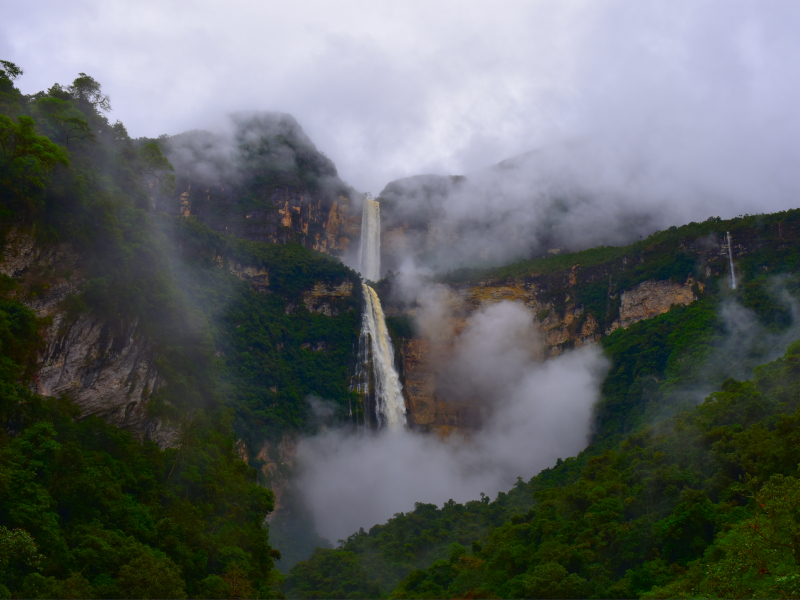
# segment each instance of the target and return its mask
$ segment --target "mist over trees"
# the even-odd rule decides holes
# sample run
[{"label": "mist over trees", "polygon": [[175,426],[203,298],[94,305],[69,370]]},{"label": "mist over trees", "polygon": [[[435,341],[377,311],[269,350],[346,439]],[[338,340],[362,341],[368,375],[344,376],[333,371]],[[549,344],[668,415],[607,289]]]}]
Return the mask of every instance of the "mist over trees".
[{"label": "mist over trees", "polygon": [[[71,83],[26,96],[15,86],[24,70],[0,60],[0,233],[6,250],[26,239],[31,248],[61,249],[75,257],[72,269],[32,263],[0,277],[0,593],[9,597],[587,597],[798,596],[798,432],[800,427],[797,210],[728,220],[707,217],[682,227],[664,227],[680,213],[638,205],[612,185],[592,187],[586,173],[563,172],[564,157],[533,153],[466,177],[424,176],[390,184],[381,195],[386,228],[409,226],[412,267],[376,285],[388,305],[394,292],[416,312],[386,319],[394,343],[424,335],[453,343],[452,354],[436,365],[440,388],[482,407],[483,422],[468,435],[445,438],[404,430],[394,437],[354,427],[352,409],[361,400],[348,384],[359,327],[360,278],[340,261],[296,243],[296,231],[285,225],[283,244],[246,239],[174,210],[178,186],[190,181],[233,191],[238,218],[256,205],[268,213],[270,193],[288,188],[318,198],[359,197],[291,116],[281,113],[234,114],[229,131],[134,139],[120,121],[110,122],[111,100],[99,82],[83,72]],[[42,352],[57,317],[59,338],[80,322],[92,321],[115,343],[142,342],[159,384],[129,397],[118,415],[84,413],[69,391],[51,396],[38,379]],[[592,318],[601,332],[597,345],[574,350],[566,341],[559,356],[545,361],[538,325],[549,316],[513,302],[497,302],[456,318],[437,289],[499,282],[522,288],[533,274],[601,274],[554,291],[553,313],[563,311],[569,294],[582,310],[572,323],[574,334]],[[668,282],[689,288],[693,301],[615,330],[624,292],[646,281]],[[708,256],[728,230],[739,241],[736,290]],[[279,496],[263,485],[291,475],[285,448],[298,438],[299,476]],[[82,390],[118,350],[86,359]],[[335,287],[352,291],[326,300],[325,310],[309,301],[309,291]],[[279,502],[292,511],[292,526],[264,521]],[[294,564],[284,578],[275,568],[284,547]],[[440,225],[441,243],[423,249],[431,224]],[[339,539],[339,548],[327,548],[319,534]],[[51,300],[57,315],[39,309]]]}]

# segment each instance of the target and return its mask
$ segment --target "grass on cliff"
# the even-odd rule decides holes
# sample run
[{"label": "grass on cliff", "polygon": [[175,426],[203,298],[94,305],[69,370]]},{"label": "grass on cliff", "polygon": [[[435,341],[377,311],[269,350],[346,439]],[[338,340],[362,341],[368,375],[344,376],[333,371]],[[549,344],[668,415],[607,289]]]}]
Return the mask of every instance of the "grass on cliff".
[{"label": "grass on cliff", "polygon": [[[645,239],[627,246],[602,246],[577,252],[560,254],[518,261],[506,266],[481,269],[457,269],[441,277],[441,281],[454,284],[467,283],[475,284],[488,279],[500,281],[525,277],[531,275],[544,275],[569,271],[575,266],[587,268],[627,259],[633,264],[643,257],[649,262],[653,262],[654,254],[663,255],[680,252],[683,245],[712,234],[723,235],[729,231],[735,240],[737,232],[745,230],[763,230],[770,225],[781,222],[795,222],[800,220],[800,208],[766,215],[750,215],[728,220],[712,217],[701,223],[693,222],[679,227],[673,226],[666,230],[657,232]],[[661,273],[665,266],[645,264],[639,279],[668,279],[672,273]],[[800,263],[797,258],[782,257],[772,262],[774,266],[782,265],[785,270],[794,270]]]}]

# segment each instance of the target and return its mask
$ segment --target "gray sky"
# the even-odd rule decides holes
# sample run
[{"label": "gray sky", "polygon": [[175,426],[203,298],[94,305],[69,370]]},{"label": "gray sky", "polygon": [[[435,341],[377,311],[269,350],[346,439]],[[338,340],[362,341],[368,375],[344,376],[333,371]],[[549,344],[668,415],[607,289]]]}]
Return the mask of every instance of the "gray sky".
[{"label": "gray sky", "polygon": [[295,2],[184,0],[179,1],[5,0],[0,28],[0,56],[26,69],[19,87],[28,93],[70,81],[82,70],[99,80],[112,100],[111,120],[121,119],[134,137],[221,126],[227,113],[238,110],[278,110],[293,113],[317,146],[334,160],[342,178],[361,190],[377,194],[389,180],[420,173],[467,173],[528,150],[585,137],[602,140],[610,159],[659,160],[679,188],[684,180],[712,192],[732,175],[754,190],[770,185],[769,197],[753,198],[753,211],[787,208],[800,193],[800,130],[797,58],[800,54],[800,2],[644,2],[555,1],[490,3],[470,0]]}]

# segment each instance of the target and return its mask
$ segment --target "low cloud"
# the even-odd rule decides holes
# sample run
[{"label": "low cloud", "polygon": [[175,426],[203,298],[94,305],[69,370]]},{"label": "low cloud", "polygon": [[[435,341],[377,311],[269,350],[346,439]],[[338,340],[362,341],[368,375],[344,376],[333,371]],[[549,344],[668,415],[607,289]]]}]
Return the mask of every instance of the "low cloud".
[{"label": "low cloud", "polygon": [[319,533],[332,540],[342,539],[356,531],[384,521],[397,512],[412,510],[415,502],[443,503],[451,499],[461,502],[510,489],[518,475],[526,479],[554,464],[559,457],[573,456],[586,446],[593,406],[608,365],[599,348],[586,347],[545,362],[539,361],[541,346],[530,311],[519,304],[499,303],[477,312],[468,321],[456,344],[447,376],[461,381],[469,393],[471,399],[484,405],[485,420],[481,428],[467,437],[453,435],[444,439],[407,430],[353,433],[333,430],[301,442],[298,447],[300,470],[298,486],[315,519]]},{"label": "low cloud", "polygon": [[752,378],[755,367],[775,360],[784,355],[789,345],[800,337],[800,305],[796,297],[791,295],[783,277],[772,278],[765,290],[779,315],[771,328],[764,325],[753,310],[744,306],[733,298],[727,298],[720,304],[719,317],[722,323],[722,334],[711,342],[711,347],[698,377],[702,383],[688,392],[697,402],[701,402],[712,392],[717,390],[721,382],[730,377],[740,380]]}]

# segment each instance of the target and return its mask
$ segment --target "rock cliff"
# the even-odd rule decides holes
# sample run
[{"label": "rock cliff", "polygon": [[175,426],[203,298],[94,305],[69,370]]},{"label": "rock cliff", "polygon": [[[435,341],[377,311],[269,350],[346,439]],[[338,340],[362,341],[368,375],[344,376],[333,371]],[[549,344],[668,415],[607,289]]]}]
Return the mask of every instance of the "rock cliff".
[{"label": "rock cliff", "polygon": [[[596,343],[604,336],[641,320],[655,317],[668,311],[674,306],[691,304],[711,285],[727,288],[729,284],[728,249],[724,230],[682,240],[673,246],[656,245],[583,266],[576,258],[575,263],[561,269],[548,269],[545,262],[542,270],[503,279],[487,277],[479,282],[447,283],[447,311],[452,318],[453,334],[458,335],[469,315],[485,304],[506,301],[519,302],[529,308],[533,319],[543,334],[546,357],[554,357],[568,349]],[[409,419],[412,426],[445,434],[454,429],[470,429],[481,422],[475,407],[457,398],[444,397],[437,387],[437,363],[452,350],[450,345],[423,336],[399,341]],[[780,222],[732,231],[731,250],[735,263],[751,260],[751,255],[780,252],[800,239],[800,229],[795,221]],[[672,257],[686,268],[682,279],[647,279],[648,274],[658,275],[671,265]],[[414,316],[416,307],[393,303],[388,293],[385,311],[389,314]],[[759,271],[769,270],[770,264],[758,264]]]},{"label": "rock cliff", "polygon": [[260,242],[275,243],[297,242],[310,249],[343,258],[357,251],[361,223],[360,204],[357,208],[349,196],[342,194],[332,197],[324,192],[288,187],[278,187],[265,192],[262,199],[257,205],[247,208],[241,207],[242,199],[248,192],[240,187],[213,186],[197,184],[186,178],[179,178],[176,197],[162,201],[162,208],[179,207],[180,214],[195,217],[217,231]]},{"label": "rock cliff", "polygon": [[[567,294],[562,303],[548,294],[546,288],[532,280],[524,282],[509,281],[505,282],[485,281],[477,285],[453,286],[451,297],[455,299],[453,309],[453,330],[456,335],[461,331],[468,316],[483,305],[505,301],[519,302],[529,308],[543,334],[546,357],[556,357],[566,349],[597,343],[603,334],[597,318]],[[438,390],[436,365],[441,363],[452,351],[452,343],[436,343],[422,337],[401,340],[400,348],[404,378],[404,391],[409,411],[409,424],[416,429],[436,431],[439,435],[446,435],[455,430],[468,430],[480,426],[481,416],[475,404],[444,395]],[[618,317],[608,329],[608,333],[620,327],[625,328],[637,321],[650,318],[666,312],[674,305],[686,305],[697,299],[692,290],[694,283],[691,279],[682,284],[670,281],[646,281],[623,293]]]},{"label": "rock cliff", "polygon": [[295,436],[288,434],[284,434],[278,443],[264,440],[261,447],[255,455],[255,461],[258,465],[263,483],[273,491],[275,504],[273,512],[266,518],[270,520],[284,508],[282,498],[291,479],[295,465],[297,449],[297,440]]},{"label": "rock cliff", "polygon": [[277,113],[257,113],[235,116],[231,136],[194,130],[163,141],[166,153],[176,170],[176,186],[173,195],[156,199],[157,209],[170,213],[196,217],[213,229],[255,241],[274,243],[297,242],[310,249],[344,258],[356,253],[360,232],[362,196],[339,179],[335,166],[323,153],[319,152],[291,115]]},{"label": "rock cliff", "polygon": [[304,291],[301,295],[304,305],[310,312],[324,314],[327,316],[335,316],[339,314],[339,309],[337,306],[337,300],[351,297],[353,290],[353,281],[346,280],[337,285],[320,282],[316,283],[312,289]]},{"label": "rock cliff", "polygon": [[85,282],[78,255],[66,244],[46,245],[38,243],[31,232],[16,228],[7,233],[0,268],[0,272],[14,279],[18,286],[13,293],[40,316],[45,324],[42,332],[44,345],[40,355],[41,366],[34,378],[34,387],[39,394],[53,396],[65,394],[73,400],[83,415],[97,415],[109,422],[151,439],[163,447],[176,445],[178,430],[161,419],[148,417],[147,406],[150,396],[162,383],[157,370],[151,344],[142,334],[136,322],[114,322],[86,313],[71,314],[69,298],[81,291]]}]

